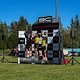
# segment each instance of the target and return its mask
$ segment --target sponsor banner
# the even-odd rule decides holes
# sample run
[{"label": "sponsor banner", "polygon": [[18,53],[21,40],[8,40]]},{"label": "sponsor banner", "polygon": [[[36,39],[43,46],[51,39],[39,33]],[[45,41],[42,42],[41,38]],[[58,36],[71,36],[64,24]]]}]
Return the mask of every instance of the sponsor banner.
[{"label": "sponsor banner", "polygon": [[25,37],[25,44],[27,44],[27,39]]},{"label": "sponsor banner", "polygon": [[53,58],[48,58],[48,61],[51,63],[53,63]]},{"label": "sponsor banner", "polygon": [[59,36],[55,36],[54,38],[53,36],[53,43],[59,43]]},{"label": "sponsor banner", "polygon": [[18,51],[25,51],[25,44],[18,44]]},{"label": "sponsor banner", "polygon": [[55,58],[59,57],[59,51],[53,51],[53,57]]},{"label": "sponsor banner", "polygon": [[48,37],[52,36],[53,38],[53,32],[49,32],[48,35]]},{"label": "sponsor banner", "polygon": [[48,30],[42,30],[42,37],[48,37]]},{"label": "sponsor banner", "polygon": [[49,58],[53,58],[53,51],[49,50],[48,52],[47,50],[47,57]]},{"label": "sponsor banner", "polygon": [[53,44],[48,44],[47,46],[47,50],[53,50]]},{"label": "sponsor banner", "polygon": [[59,36],[59,29],[55,30],[53,30],[53,38],[55,36]]},{"label": "sponsor banner", "polygon": [[18,44],[18,51],[20,51],[20,44]]},{"label": "sponsor banner", "polygon": [[57,44],[53,44],[53,50],[59,50],[59,46],[60,48],[59,43],[55,43]]},{"label": "sponsor banner", "polygon": [[18,43],[21,44],[25,44],[25,38],[18,38]]},{"label": "sponsor banner", "polygon": [[48,37],[48,44],[51,44],[49,43],[53,44],[53,37]]},{"label": "sponsor banner", "polygon": [[53,23],[52,26],[53,29],[59,29],[59,23]]},{"label": "sponsor banner", "polygon": [[53,58],[53,63],[58,63],[59,65],[59,58]]},{"label": "sponsor banner", "polygon": [[61,42],[60,44],[60,50],[62,51],[63,50],[63,46]]},{"label": "sponsor banner", "polygon": [[25,51],[19,51],[18,53],[18,57],[25,57]]},{"label": "sponsor banner", "polygon": [[39,17],[38,22],[41,23],[52,23],[52,16],[49,16],[45,17]]},{"label": "sponsor banner", "polygon": [[18,37],[19,38],[25,38],[25,31],[19,31],[18,34],[19,32]]}]

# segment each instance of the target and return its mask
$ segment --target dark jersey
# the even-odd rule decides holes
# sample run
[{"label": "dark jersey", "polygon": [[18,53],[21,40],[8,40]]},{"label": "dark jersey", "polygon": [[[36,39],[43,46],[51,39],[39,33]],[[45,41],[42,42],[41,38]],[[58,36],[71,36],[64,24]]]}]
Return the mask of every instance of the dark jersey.
[{"label": "dark jersey", "polygon": [[30,34],[28,35],[26,41],[27,39],[26,44],[31,46],[32,43],[31,36]]}]

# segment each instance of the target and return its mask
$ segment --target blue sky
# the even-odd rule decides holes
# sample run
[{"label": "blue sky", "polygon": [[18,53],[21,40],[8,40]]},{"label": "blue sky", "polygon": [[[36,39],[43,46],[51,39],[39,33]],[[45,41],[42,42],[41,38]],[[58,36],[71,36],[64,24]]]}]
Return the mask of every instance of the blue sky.
[{"label": "blue sky", "polygon": [[[0,0],[0,21],[6,21],[6,22],[9,26],[12,21],[16,21],[20,19],[19,18],[20,16],[24,16],[28,21],[28,22],[32,24],[39,18],[37,17],[44,16],[51,16],[55,17],[55,0]],[[80,0],[58,0],[59,1],[59,5],[58,8],[59,6],[59,10],[58,12],[60,13],[58,13],[61,19],[63,26],[66,27],[64,26],[69,26],[71,21],[72,16],[74,18],[76,14],[80,17]]]}]

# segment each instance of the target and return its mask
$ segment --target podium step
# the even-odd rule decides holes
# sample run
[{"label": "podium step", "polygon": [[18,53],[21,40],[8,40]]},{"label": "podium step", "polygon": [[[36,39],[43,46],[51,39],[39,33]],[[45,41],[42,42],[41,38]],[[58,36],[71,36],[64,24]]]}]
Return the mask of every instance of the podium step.
[{"label": "podium step", "polygon": [[32,57],[18,57],[18,61],[19,65],[21,63],[41,63],[41,59],[40,61],[38,57],[30,56]]}]

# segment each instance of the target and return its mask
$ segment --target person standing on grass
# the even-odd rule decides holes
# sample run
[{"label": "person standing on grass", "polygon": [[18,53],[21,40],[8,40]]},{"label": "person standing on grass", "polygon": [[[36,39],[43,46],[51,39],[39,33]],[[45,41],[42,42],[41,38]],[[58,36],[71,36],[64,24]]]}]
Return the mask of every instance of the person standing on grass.
[{"label": "person standing on grass", "polygon": [[15,48],[15,57],[19,56],[18,55],[18,48]]}]

